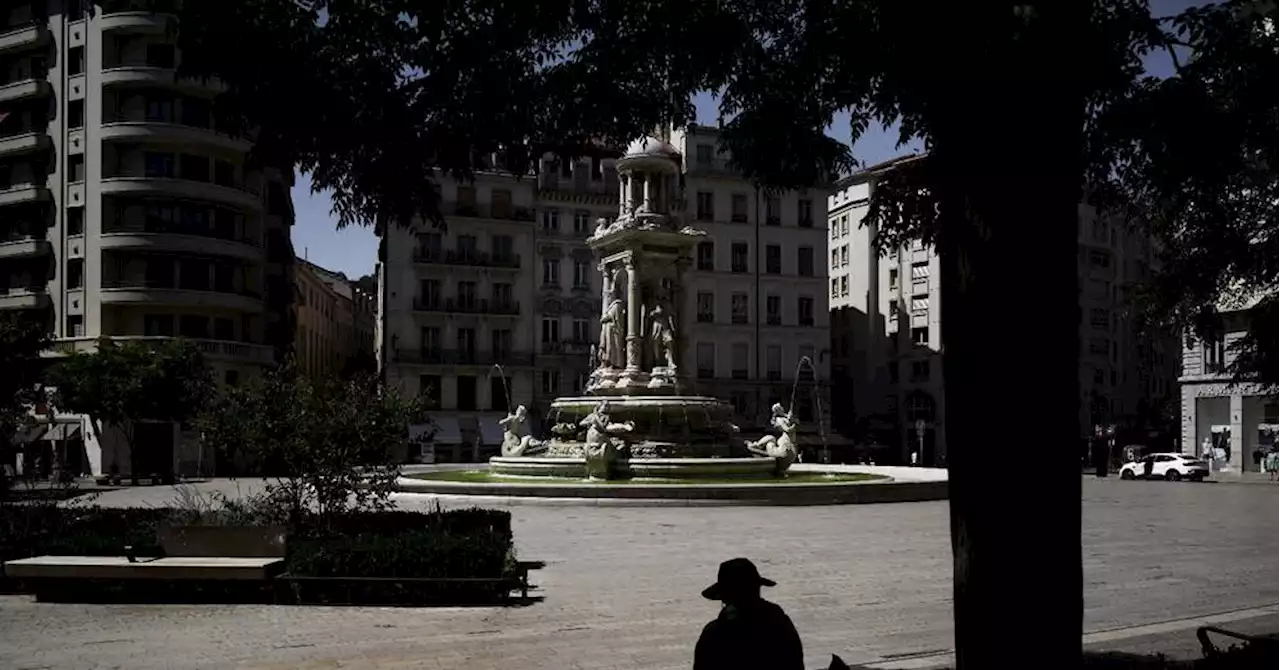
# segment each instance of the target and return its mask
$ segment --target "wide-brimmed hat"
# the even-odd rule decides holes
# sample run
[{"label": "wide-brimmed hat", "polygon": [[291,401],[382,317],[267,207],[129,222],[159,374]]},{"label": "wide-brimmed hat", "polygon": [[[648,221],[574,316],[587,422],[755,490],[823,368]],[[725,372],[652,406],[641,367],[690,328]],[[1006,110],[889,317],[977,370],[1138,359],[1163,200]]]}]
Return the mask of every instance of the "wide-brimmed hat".
[{"label": "wide-brimmed hat", "polygon": [[755,565],[747,558],[736,558],[724,562],[720,564],[716,583],[703,590],[702,594],[705,598],[713,600],[722,600],[725,594],[734,590],[764,586],[770,587],[775,586],[777,582],[761,577]]}]

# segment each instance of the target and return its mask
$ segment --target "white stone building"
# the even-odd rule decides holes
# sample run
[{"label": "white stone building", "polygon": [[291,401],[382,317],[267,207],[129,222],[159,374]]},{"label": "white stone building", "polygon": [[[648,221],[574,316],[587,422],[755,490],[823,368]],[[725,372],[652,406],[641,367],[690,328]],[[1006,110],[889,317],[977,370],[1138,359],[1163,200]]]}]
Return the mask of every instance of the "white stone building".
[{"label": "white stone building", "polygon": [[[920,451],[920,463],[942,463],[946,454],[942,346],[940,269],[935,251],[919,242],[879,255],[872,246],[876,231],[862,225],[877,176],[920,157],[907,156],[875,166],[839,181],[828,203],[830,235],[827,260],[831,265],[830,291],[837,384],[837,416],[858,417],[837,428],[899,445],[896,457],[908,462],[911,451]],[[1095,425],[1117,425],[1143,433],[1160,403],[1172,399],[1176,360],[1173,337],[1153,337],[1139,331],[1136,319],[1128,318],[1132,283],[1150,276],[1154,255],[1148,238],[1097,216],[1091,207],[1081,203],[1078,216],[1080,379],[1079,437],[1086,440]]]},{"label": "white stone building", "polygon": [[1231,384],[1231,376],[1226,372],[1234,361],[1235,354],[1231,346],[1245,334],[1245,311],[1239,309],[1222,312],[1223,336],[1213,341],[1189,340],[1182,349],[1181,374],[1178,380],[1181,393],[1181,452],[1203,457],[1206,445],[1224,449],[1228,468],[1236,472],[1261,470],[1256,458],[1256,453],[1265,453],[1276,445],[1276,434],[1280,419],[1276,390],[1249,383]]},{"label": "white stone building", "polygon": [[[171,30],[172,16],[131,10],[126,2],[88,12],[80,2],[52,3],[17,0],[0,9],[0,310],[19,310],[46,324],[60,351],[92,351],[98,338],[139,339],[181,336],[197,343],[220,381],[231,383],[275,364],[291,345],[292,249],[288,234],[294,216],[289,191],[294,172],[255,169],[248,159],[251,140],[217,130],[210,108],[219,83],[174,78],[181,57]],[[109,448],[84,460],[97,471],[193,472],[205,467],[190,440],[169,424],[147,427],[146,464],[121,449]]]}]

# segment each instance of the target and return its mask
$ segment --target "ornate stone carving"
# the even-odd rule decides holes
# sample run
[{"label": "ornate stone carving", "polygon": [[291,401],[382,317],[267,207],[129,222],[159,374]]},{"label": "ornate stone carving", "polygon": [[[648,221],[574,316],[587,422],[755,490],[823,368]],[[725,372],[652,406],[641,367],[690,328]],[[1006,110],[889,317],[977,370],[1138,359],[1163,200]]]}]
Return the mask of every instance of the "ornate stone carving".
[{"label": "ornate stone carving", "polygon": [[503,441],[501,447],[501,454],[506,457],[529,456],[546,451],[546,446],[542,441],[534,439],[528,434],[527,419],[527,408],[522,404],[517,407],[514,412],[498,422],[503,428]]},{"label": "ornate stone carving", "polygon": [[775,458],[777,465],[777,473],[785,472],[797,459],[797,443],[796,432],[799,424],[794,420],[792,412],[784,409],[780,402],[772,405],[772,416],[770,422],[779,432],[779,436],[767,435],[755,441],[746,440],[746,448],[751,453],[762,457]]},{"label": "ornate stone carving", "polygon": [[612,294],[600,318],[600,332],[599,351],[600,367],[621,368],[626,367],[626,327],[628,306],[624,304],[617,286],[615,277],[612,283]]},{"label": "ornate stone carving", "polygon": [[608,411],[609,406],[608,401],[601,401],[594,410],[581,421],[580,425],[587,429],[585,442],[583,447],[588,477],[610,479],[616,470],[616,464],[620,453],[625,446],[625,442],[620,436],[632,432],[636,426],[633,421],[622,423],[611,423]]}]

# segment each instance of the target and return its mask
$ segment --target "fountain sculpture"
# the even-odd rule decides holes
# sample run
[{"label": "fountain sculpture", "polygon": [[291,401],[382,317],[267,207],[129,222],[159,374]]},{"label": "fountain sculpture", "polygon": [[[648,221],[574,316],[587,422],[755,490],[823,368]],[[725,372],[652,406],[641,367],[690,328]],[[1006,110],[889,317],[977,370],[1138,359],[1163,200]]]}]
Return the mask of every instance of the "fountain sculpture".
[{"label": "fountain sculpture", "polygon": [[617,164],[621,194],[618,218],[600,219],[588,242],[596,256],[603,279],[599,342],[591,354],[592,369],[584,397],[559,397],[551,405],[552,437],[544,442],[531,438],[525,429],[527,410],[522,406],[501,422],[505,432],[501,455],[489,460],[494,474],[605,478],[644,477],[771,477],[782,473],[796,460],[795,423],[790,412],[775,404],[772,424],[781,434],[749,443],[738,438],[731,405],[716,398],[690,394],[684,325],[691,322],[688,283],[693,248],[706,232],[684,225],[674,206],[680,199],[681,155],[665,140],[649,137],[633,142]]}]

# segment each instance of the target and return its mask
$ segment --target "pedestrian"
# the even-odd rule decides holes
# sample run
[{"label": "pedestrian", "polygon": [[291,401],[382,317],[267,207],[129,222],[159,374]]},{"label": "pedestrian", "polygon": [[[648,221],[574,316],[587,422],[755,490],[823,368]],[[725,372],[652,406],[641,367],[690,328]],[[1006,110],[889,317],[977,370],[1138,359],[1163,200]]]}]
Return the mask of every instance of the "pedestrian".
[{"label": "pedestrian", "polygon": [[761,586],[775,587],[776,582],[761,577],[755,565],[747,558],[736,558],[720,564],[716,583],[701,592],[706,599],[721,601],[722,607],[717,618],[705,626],[695,648],[694,670],[804,670],[802,643],[793,623],[780,606],[761,598]]},{"label": "pedestrian", "polygon": [[1280,453],[1274,445],[1265,458],[1265,468],[1268,472],[1270,481],[1277,481],[1280,476]]},{"label": "pedestrian", "polygon": [[915,468],[918,464],[918,452],[913,450],[910,455],[910,466]]}]

